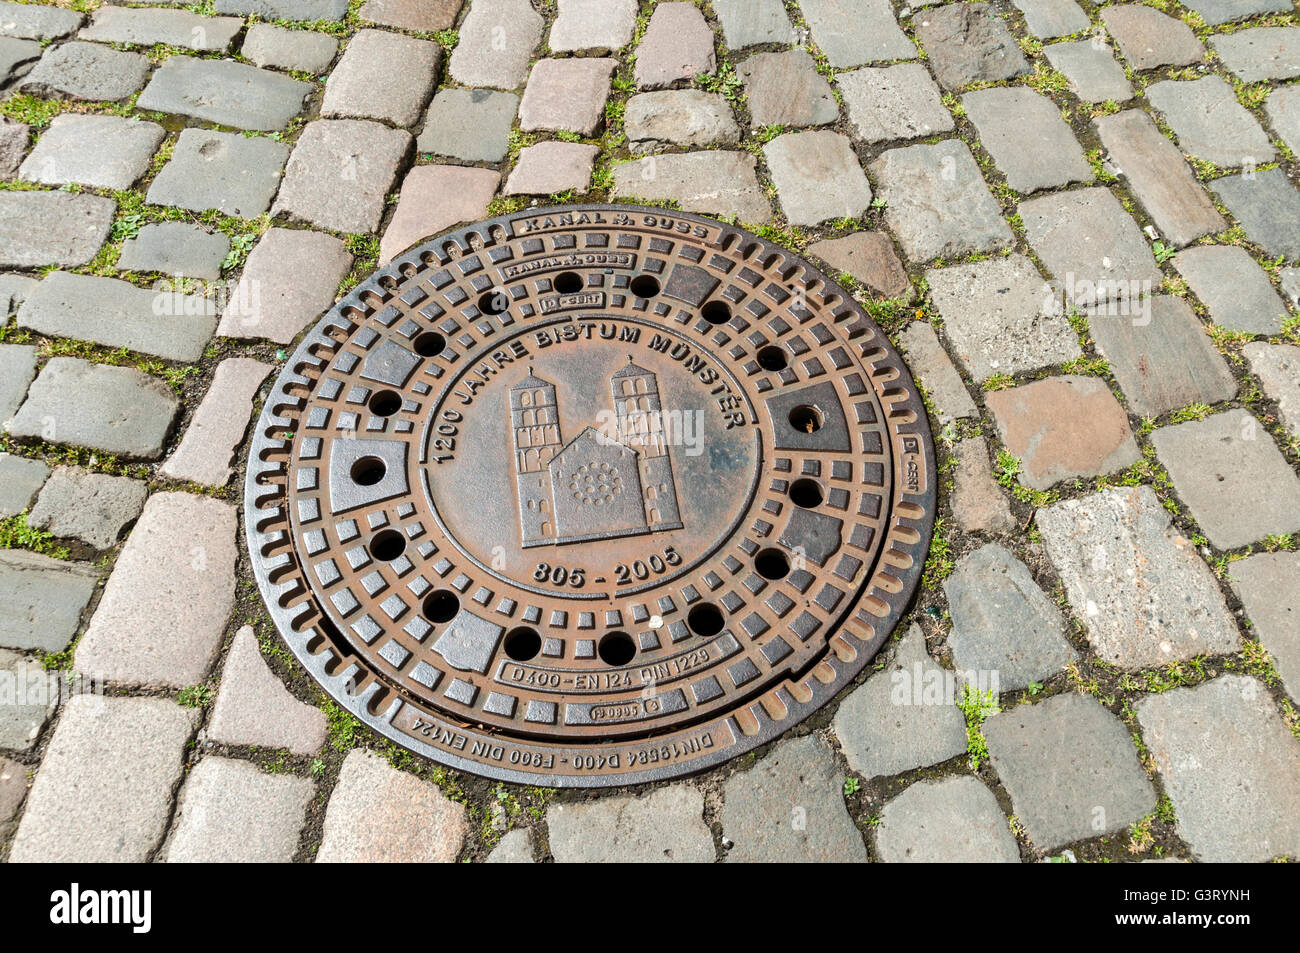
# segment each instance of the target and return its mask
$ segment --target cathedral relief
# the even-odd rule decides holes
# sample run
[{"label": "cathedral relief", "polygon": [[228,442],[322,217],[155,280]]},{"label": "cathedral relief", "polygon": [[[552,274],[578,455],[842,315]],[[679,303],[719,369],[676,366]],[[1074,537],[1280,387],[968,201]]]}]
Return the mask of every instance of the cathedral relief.
[{"label": "cathedral relief", "polygon": [[682,528],[670,454],[666,439],[656,374],[633,363],[630,356],[628,364],[609,377],[615,424],[613,436],[588,426],[565,444],[561,433],[555,386],[532,372],[510,390],[510,408],[522,542],[524,548],[645,534]]}]

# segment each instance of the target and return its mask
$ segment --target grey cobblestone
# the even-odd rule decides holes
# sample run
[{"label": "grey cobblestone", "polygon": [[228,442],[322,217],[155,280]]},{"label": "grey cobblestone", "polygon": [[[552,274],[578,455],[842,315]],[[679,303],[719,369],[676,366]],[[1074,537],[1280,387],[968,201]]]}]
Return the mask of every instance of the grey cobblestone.
[{"label": "grey cobblestone", "polygon": [[960,89],[978,82],[1012,79],[1029,71],[1029,66],[1019,47],[1003,22],[987,3],[954,3],[926,10],[914,17],[916,35],[929,54],[931,66],[940,84],[950,90]]},{"label": "grey cobblestone", "polygon": [[1019,863],[1019,849],[993,794],[978,779],[968,776],[960,776],[937,781],[919,781],[888,803],[881,812],[876,838],[880,859],[885,862],[936,863]]},{"label": "grey cobblestone", "polygon": [[28,751],[35,743],[41,729],[57,705],[57,691],[49,691],[50,676],[36,660],[8,650],[0,649],[0,678],[5,679],[7,697],[0,707],[0,748],[21,752]]},{"label": "grey cobblestone", "polygon": [[1094,44],[1092,39],[1048,45],[1044,52],[1051,66],[1067,78],[1071,90],[1085,102],[1098,103],[1113,100],[1121,104],[1132,98],[1133,90],[1122,67],[1118,64],[1108,47]]},{"label": "grey cobblestone", "polygon": [[180,361],[198,361],[217,326],[213,303],[192,295],[173,294],[143,289],[122,280],[55,271],[45,277],[26,300],[18,312],[17,325],[50,336],[68,337]]},{"label": "grey cobblestone", "polygon": [[613,170],[615,196],[653,200],[672,199],[680,202],[683,210],[723,216],[736,215],[741,222],[764,223],[772,220],[771,208],[757,179],[755,158],[748,153],[717,150],[650,157],[617,166]]},{"label": "grey cobblestone", "polygon": [[932,326],[926,321],[913,321],[899,336],[900,345],[907,356],[913,373],[925,388],[935,407],[937,418],[942,425],[959,419],[976,417],[979,413],[959,374],[941,345]]},{"label": "grey cobblestone", "polygon": [[750,46],[769,43],[789,43],[795,40],[794,28],[785,9],[780,0],[714,0],[713,6],[723,30],[726,45],[733,50],[740,50]]},{"label": "grey cobblestone", "polygon": [[1158,110],[1175,133],[1182,151],[1225,168],[1236,168],[1246,164],[1262,164],[1273,160],[1275,151],[1259,123],[1237,100],[1231,86],[1219,76],[1211,75],[1192,81],[1164,81],[1153,84],[1144,91],[1147,99]]},{"label": "grey cobblestone", "polygon": [[79,627],[79,620],[97,585],[99,573],[90,565],[53,559],[49,557],[20,550],[0,550],[0,647],[29,651],[60,652],[69,644]]},{"label": "grey cobblestone", "polygon": [[26,345],[0,344],[0,423],[10,418],[20,406],[30,384],[35,377],[38,352],[36,346]]},{"label": "grey cobblestone", "polygon": [[416,151],[473,161],[497,162],[504,158],[509,147],[509,136],[520,102],[517,94],[481,89],[446,88],[436,94],[427,112],[424,127],[417,140]]},{"label": "grey cobblestone", "polygon": [[662,88],[680,80],[688,80],[699,74],[713,73],[716,68],[713,33],[697,7],[687,2],[665,2],[656,5],[645,33],[637,49],[634,73],[637,86],[642,89]]},{"label": "grey cobblestone", "polygon": [[0,35],[40,40],[64,37],[74,32],[84,21],[84,15],[69,9],[24,3],[4,2],[0,7]]},{"label": "grey cobblestone", "polygon": [[116,544],[125,528],[139,516],[148,492],[145,482],[129,478],[96,473],[76,467],[57,467],[45,484],[29,517],[29,525],[49,531],[57,537],[76,539],[98,550],[107,550]]},{"label": "grey cobblestone", "polygon": [[705,863],[714,861],[714,846],[712,836],[702,817],[704,802],[699,790],[684,783],[656,789],[643,797],[630,796],[604,799],[589,803],[556,804],[548,811],[547,822],[551,852],[557,863],[663,862],[684,863]]},{"label": "grey cobblestone", "polygon": [[264,23],[249,25],[241,51],[242,55],[256,66],[319,73],[327,69],[337,53],[338,40],[326,34],[300,30],[291,30]]},{"label": "grey cobblestone", "polygon": [[1280,167],[1267,170],[1215,179],[1210,186],[1242,227],[1249,238],[1261,246],[1269,255],[1295,259],[1300,258],[1300,194]]},{"label": "grey cobblestone", "polygon": [[348,5],[348,0],[213,0],[217,13],[246,15],[255,14],[264,18],[294,21],[339,21],[343,19]]},{"label": "grey cobblestone", "polygon": [[85,264],[93,259],[108,238],[116,208],[114,200],[92,195],[37,191],[5,191],[0,194],[0,267],[28,268],[55,265],[72,267]]},{"label": "grey cobblestone", "polygon": [[553,53],[582,52],[615,53],[631,42],[636,24],[637,0],[559,0],[557,17],[548,36],[548,45]]},{"label": "grey cobblestone", "polygon": [[1282,322],[1287,316],[1287,307],[1274,289],[1267,275],[1246,250],[1238,247],[1206,245],[1187,248],[1174,257],[1173,265],[1209,311],[1211,320],[1221,327],[1253,334],[1274,334],[1280,331]]},{"label": "grey cobblestone", "polygon": [[1032,705],[1020,705],[988,718],[983,727],[994,767],[1010,795],[1014,810],[1037,849],[1048,850],[1075,841],[1126,828],[1154,809],[1157,798],[1138,761],[1137,753],[1123,725],[1093,698],[1069,692]]},{"label": "grey cobblestone", "polygon": [[196,411],[177,449],[159,470],[170,479],[185,480],[209,486],[225,486],[232,472],[232,461],[249,425],[254,399],[262,383],[274,367],[249,358],[229,358],[218,364],[210,388]]},{"label": "grey cobblestone", "polygon": [[1186,24],[1155,9],[1138,4],[1117,4],[1104,8],[1101,12],[1102,22],[1116,42],[1121,53],[1135,70],[1147,70],[1162,66],[1180,66],[1201,62],[1205,54],[1201,44]]},{"label": "grey cobblestone", "polygon": [[1295,620],[1300,619],[1300,555],[1294,552],[1256,553],[1232,564],[1229,577],[1233,588],[1241,600],[1251,624],[1251,633],[1274,659],[1284,687],[1294,697],[1300,689],[1300,640]]},{"label": "grey cobblestone", "polygon": [[22,166],[19,175],[26,180],[52,185],[75,183],[91,187],[120,190],[130,188],[148,169],[155,151],[166,133],[162,127],[154,123],[109,116],[60,115],[55,117]]},{"label": "grey cobblestone", "polygon": [[7,453],[0,453],[0,519],[11,517],[29,509],[35,498],[36,494],[49,476],[50,470],[43,462]]},{"label": "grey cobblestone", "polygon": [[147,860],[162,839],[172,807],[172,789],[182,776],[184,746],[194,727],[195,713],[163,698],[125,698],[77,695],[67,703],[34,783],[10,853],[10,862],[104,862],[137,863]]},{"label": "grey cobblestone", "polygon": [[1182,5],[1200,14],[1209,25],[1218,25],[1270,12],[1283,12],[1293,9],[1287,0],[1187,0]]},{"label": "grey cobblestone", "polygon": [[202,681],[217,651],[232,604],[235,586],[236,520],[234,507],[222,501],[187,493],[157,493],[151,496],[120,554],[91,622],[76,649],[75,664],[79,673],[125,685],[181,689]]},{"label": "grey cobblestone", "polygon": [[1014,5],[1024,14],[1028,29],[1036,38],[1049,39],[1066,36],[1088,30],[1090,26],[1089,18],[1074,0],[1013,0]]},{"label": "grey cobblestone", "polygon": [[812,38],[834,69],[841,69],[900,59],[916,59],[916,48],[899,27],[890,0],[803,0],[799,5],[810,29]]},{"label": "grey cobblestone", "polygon": [[627,100],[624,129],[630,150],[635,153],[655,152],[668,146],[697,147],[720,145],[735,145],[740,140],[740,132],[729,105],[721,95],[697,90],[643,92]]},{"label": "grey cobblestone", "polygon": [[958,441],[954,448],[956,460],[955,485],[951,500],[953,518],[957,526],[965,532],[1010,533],[1018,529],[1018,524],[1011,513],[1007,498],[993,476],[987,443],[979,436]]},{"label": "grey cobblestone", "polygon": [[1291,809],[1294,792],[1300,784],[1300,747],[1284,726],[1263,684],[1243,675],[1225,675],[1206,684],[1145,697],[1137,704],[1137,718],[1176,813],[1178,830],[1198,859],[1208,862],[1258,862],[1300,851],[1300,814]]},{"label": "grey cobblestone", "polygon": [[869,183],[847,137],[827,130],[780,135],[765,145],[763,151],[786,218],[795,225],[815,225],[831,219],[858,217],[870,206],[872,195]]},{"label": "grey cobblestone", "polygon": [[954,128],[952,116],[942,103],[940,90],[924,67],[919,64],[902,64],[888,67],[859,69],[838,74],[836,82],[846,103],[849,119],[859,137],[869,143],[918,138],[950,131]]},{"label": "grey cobblestone", "polygon": [[[27,151],[29,142],[30,128],[27,124],[15,122],[5,119],[0,119],[0,180],[8,181],[16,175]],[[0,77],[4,73],[0,68]]]},{"label": "grey cobblestone", "polygon": [[486,859],[486,863],[534,863],[534,851],[532,834],[526,829],[517,829],[508,832],[504,835]]},{"label": "grey cobblestone", "polygon": [[171,113],[241,129],[264,131],[282,130],[302,110],[305,99],[313,89],[309,84],[272,72],[233,62],[176,55],[167,59],[153,75],[136,103],[140,109]]},{"label": "grey cobblestone", "polygon": [[321,117],[380,120],[399,126],[412,126],[419,120],[433,92],[443,53],[438,44],[380,30],[362,30],[353,37],[327,80],[321,110]]},{"label": "grey cobblestone", "polygon": [[146,46],[161,44],[204,52],[224,52],[244,25],[240,18],[205,16],[185,10],[161,9],[141,9],[105,6],[93,11],[91,24],[80,31],[79,37],[84,40]]},{"label": "grey cobblestone", "polygon": [[1022,194],[1078,182],[1092,182],[1093,174],[1080,146],[1061,116],[1058,107],[1049,99],[1029,89],[1020,87],[1001,87],[965,94],[961,100],[968,117],[976,127],[981,143],[1004,174],[1010,187]]},{"label": "grey cobblestone", "polygon": [[314,755],[326,740],[326,718],[322,711],[297,700],[271,671],[261,654],[252,627],[244,626],[234,636],[222,673],[221,685],[207,729],[207,739],[219,744],[287,750],[298,755]]},{"label": "grey cobblestone", "polygon": [[[150,63],[145,56],[135,53],[117,51],[101,45],[77,41],[49,48],[35,67],[18,86],[20,92],[38,96],[88,101],[116,101],[128,98],[143,87]],[[141,98],[140,108],[149,108]]]},{"label": "grey cobblestone", "polygon": [[1270,123],[1287,146],[1294,152],[1300,152],[1300,87],[1292,86],[1275,88],[1265,101],[1264,107]]},{"label": "grey cobblestone", "polygon": [[836,121],[839,113],[830,85],[816,70],[816,63],[806,51],[796,49],[756,54],[741,62],[738,72],[744,82],[752,122],[756,127],[773,125],[804,127],[821,125]]},{"label": "grey cobblestone", "polygon": [[459,84],[510,90],[519,89],[525,82],[530,57],[541,38],[543,21],[527,0],[473,0],[468,16],[460,24],[458,43],[449,60],[449,73]]},{"label": "grey cobblestone", "polygon": [[299,831],[305,822],[307,806],[315,787],[310,780],[291,776],[266,774],[248,762],[208,756],[190,772],[179,795],[176,820],[166,850],[167,863],[281,863],[290,861],[297,849]]},{"label": "grey cobblestone", "polygon": [[1244,82],[1250,83],[1271,79],[1284,80],[1300,75],[1300,27],[1259,27],[1211,37],[1211,45],[1224,64]]},{"label": "grey cobblestone", "polygon": [[209,232],[202,227],[180,222],[165,222],[142,227],[136,236],[124,242],[116,267],[124,271],[158,272],[167,275],[177,275],[213,280],[220,277],[223,263],[230,249],[230,238],[222,232]]},{"label": "grey cobblestone", "polygon": [[1260,379],[1266,396],[1277,403],[1279,414],[1283,422],[1292,433],[1300,437],[1300,348],[1289,344],[1267,344],[1258,340],[1244,346],[1243,353],[1249,362],[1251,372]]},{"label": "grey cobblestone", "polygon": [[595,160],[599,152],[598,146],[556,141],[546,141],[524,148],[506,183],[505,194],[549,195],[569,191],[584,193],[589,189]]},{"label": "grey cobblestone", "polygon": [[11,435],[68,445],[82,446],[137,459],[154,459],[160,456],[180,405],[172,390],[158,379],[132,368],[89,364],[81,359],[60,357],[48,361],[29,390],[27,398],[15,416],[5,426]]}]

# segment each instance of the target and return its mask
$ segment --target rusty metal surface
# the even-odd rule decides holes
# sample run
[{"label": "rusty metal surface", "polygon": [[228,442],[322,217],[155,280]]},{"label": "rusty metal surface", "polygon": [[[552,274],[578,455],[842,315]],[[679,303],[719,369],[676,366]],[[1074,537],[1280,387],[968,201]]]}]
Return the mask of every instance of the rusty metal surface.
[{"label": "rusty metal surface", "polygon": [[286,644],[334,699],[380,733],[443,764],[490,777],[547,786],[607,786],[655,780],[702,770],[771,740],[828,701],[864,667],[894,626],[918,583],[935,516],[934,456],[924,410],[910,375],[882,332],[841,288],[798,256],[732,226],[689,214],[627,206],[570,206],[524,211],[450,233],[399,257],[338,303],[293,353],[267,401],[251,447],[245,498],[247,537],[259,585]]}]

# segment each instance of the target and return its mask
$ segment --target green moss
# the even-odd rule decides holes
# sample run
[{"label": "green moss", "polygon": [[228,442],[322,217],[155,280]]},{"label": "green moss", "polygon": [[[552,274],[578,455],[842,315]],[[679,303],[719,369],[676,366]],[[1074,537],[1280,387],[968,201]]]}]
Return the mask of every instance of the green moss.
[{"label": "green moss", "polygon": [[68,549],[57,544],[52,533],[29,526],[28,521],[28,512],[25,510],[15,516],[0,520],[0,549],[21,549],[63,560],[70,558]]}]

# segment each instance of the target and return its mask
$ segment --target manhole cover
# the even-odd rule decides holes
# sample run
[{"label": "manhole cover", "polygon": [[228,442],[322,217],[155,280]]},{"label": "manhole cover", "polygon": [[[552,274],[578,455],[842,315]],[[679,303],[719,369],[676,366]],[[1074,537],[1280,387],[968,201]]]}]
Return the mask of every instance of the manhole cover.
[{"label": "manhole cover", "polygon": [[647,781],[699,771],[769,741],[826,703],[865,666],[894,626],[918,583],[934,517],[935,473],[925,413],[910,376],[885,336],[844,291],[805,261],[740,229],[696,216],[629,205],[531,209],[448,234],[396,259],[340,302],[291,356],[260,418],[247,469],[246,522],[253,566],[270,611],[293,653],[342,706],[397,743],[449,766],[499,779],[554,786],[601,786]]}]

